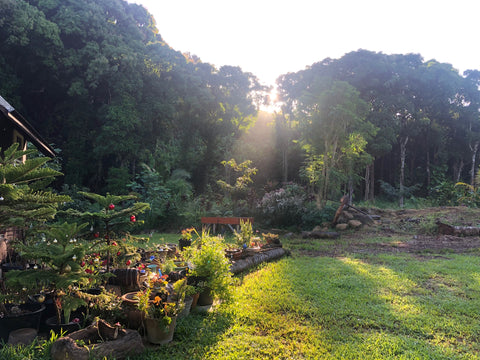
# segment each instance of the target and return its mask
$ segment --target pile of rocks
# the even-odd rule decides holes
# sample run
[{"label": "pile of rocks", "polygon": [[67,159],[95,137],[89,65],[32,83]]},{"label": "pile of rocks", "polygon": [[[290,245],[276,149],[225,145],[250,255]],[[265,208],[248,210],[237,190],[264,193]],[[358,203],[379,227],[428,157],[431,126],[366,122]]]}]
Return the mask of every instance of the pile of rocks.
[{"label": "pile of rocks", "polygon": [[332,227],[332,223],[326,223],[321,226],[317,226],[311,231],[302,231],[302,238],[337,238],[340,234],[336,231],[343,231],[349,229],[357,229],[367,226],[376,225],[380,223],[380,216],[367,214],[366,212],[361,212],[353,210],[351,211],[343,210],[340,214],[335,225],[335,231],[328,230]]},{"label": "pile of rocks", "polygon": [[357,229],[363,226],[368,225],[374,225],[380,221],[380,215],[369,215],[355,211],[350,211],[344,210],[339,217],[334,229],[339,230],[339,231],[349,229]]}]

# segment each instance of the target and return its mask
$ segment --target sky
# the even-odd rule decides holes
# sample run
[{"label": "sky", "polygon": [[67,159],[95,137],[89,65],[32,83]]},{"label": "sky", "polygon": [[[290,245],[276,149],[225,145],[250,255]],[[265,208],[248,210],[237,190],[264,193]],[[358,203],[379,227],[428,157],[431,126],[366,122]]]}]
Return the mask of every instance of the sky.
[{"label": "sky", "polygon": [[143,5],[155,18],[159,32],[164,40],[176,50],[197,55],[203,61],[214,65],[218,68],[224,65],[240,66],[243,71],[253,73],[264,84],[273,86],[277,77],[288,72],[296,72],[326,58],[336,59],[351,51],[362,49],[389,54],[399,54],[416,53],[421,54],[425,61],[432,59],[450,64],[461,73],[468,69],[480,69],[479,22],[480,1],[475,0],[262,0],[128,0]]}]

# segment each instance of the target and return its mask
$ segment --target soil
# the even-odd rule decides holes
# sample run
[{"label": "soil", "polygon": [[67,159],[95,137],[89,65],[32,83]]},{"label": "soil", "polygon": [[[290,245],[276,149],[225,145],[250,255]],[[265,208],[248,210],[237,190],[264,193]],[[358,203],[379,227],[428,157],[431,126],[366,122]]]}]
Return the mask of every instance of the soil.
[{"label": "soil", "polygon": [[[295,241],[302,255],[313,256],[342,256],[349,253],[411,253],[421,257],[442,256],[453,253],[480,253],[480,236],[457,236],[444,234],[439,228],[438,223],[446,224],[457,227],[480,227],[480,209],[472,209],[464,207],[440,207],[414,210],[392,210],[368,209],[369,214],[380,216],[380,220],[369,226],[364,226],[357,230],[349,230],[340,232],[340,237],[335,240],[325,240],[299,239]],[[327,242],[320,250],[301,250],[301,243],[311,243],[312,241]]]}]

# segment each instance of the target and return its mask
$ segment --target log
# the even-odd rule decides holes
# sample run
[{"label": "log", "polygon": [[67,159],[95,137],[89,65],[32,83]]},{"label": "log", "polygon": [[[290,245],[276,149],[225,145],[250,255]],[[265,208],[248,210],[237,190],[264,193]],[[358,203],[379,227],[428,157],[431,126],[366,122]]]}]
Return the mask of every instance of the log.
[{"label": "log", "polygon": [[338,232],[330,231],[313,231],[309,232],[305,231],[303,232],[302,233],[302,238],[305,239],[309,238],[316,239],[335,239],[339,237],[339,233]]},{"label": "log", "polygon": [[[53,360],[73,359],[78,360],[101,359],[105,357],[118,359],[125,359],[130,356],[142,353],[145,349],[140,334],[135,330],[128,330],[120,329],[107,323],[100,319],[98,322],[91,325],[84,329],[79,330],[59,339],[52,344],[51,355]],[[87,345],[83,346],[77,345],[77,340],[81,340]]]},{"label": "log", "polygon": [[278,247],[266,250],[257,253],[244,259],[237,260],[233,262],[230,268],[233,274],[237,274],[250,268],[256,266],[261,263],[274,260],[283,256],[288,252],[282,247]]},{"label": "log", "polygon": [[480,235],[480,228],[478,227],[466,226],[452,226],[438,221],[436,222],[437,226],[437,232],[440,234],[444,235],[467,236],[476,236]]}]

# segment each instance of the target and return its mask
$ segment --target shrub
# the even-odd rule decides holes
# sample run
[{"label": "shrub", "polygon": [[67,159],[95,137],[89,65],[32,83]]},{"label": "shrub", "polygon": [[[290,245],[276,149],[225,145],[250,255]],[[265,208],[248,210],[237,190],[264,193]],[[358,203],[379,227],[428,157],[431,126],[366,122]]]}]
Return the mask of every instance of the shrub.
[{"label": "shrub", "polygon": [[266,193],[260,201],[258,205],[259,215],[260,217],[266,225],[282,227],[297,226],[301,224],[304,211],[304,206],[306,199],[306,194],[304,190],[300,185],[291,183],[282,188]]}]

